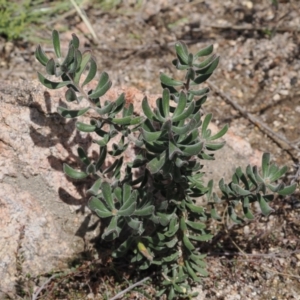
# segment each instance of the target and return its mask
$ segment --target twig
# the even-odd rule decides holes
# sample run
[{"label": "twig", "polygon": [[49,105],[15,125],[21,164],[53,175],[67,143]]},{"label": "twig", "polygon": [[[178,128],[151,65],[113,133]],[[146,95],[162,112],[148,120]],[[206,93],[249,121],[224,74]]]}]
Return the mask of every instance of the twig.
[{"label": "twig", "polygon": [[39,295],[41,292],[51,280],[57,276],[58,275],[53,275],[48,279],[47,279],[39,289],[34,293],[33,292],[32,299],[33,300],[37,300]]},{"label": "twig", "polygon": [[291,256],[292,254],[296,254],[300,253],[300,250],[296,250],[294,251],[277,252],[271,253],[252,253],[228,252],[229,251],[221,252],[208,252],[208,257],[211,256],[243,256],[245,255],[251,257],[257,257],[270,258],[286,256]]},{"label": "twig", "polygon": [[[282,142],[288,146],[289,148],[284,150],[289,151],[291,148],[299,152],[300,149],[291,142],[284,137],[278,134],[272,130],[269,126],[253,115],[245,110],[244,108],[237,103],[227,94],[221,91],[214,83],[209,80],[207,82],[211,89],[218,94],[228,103],[235,109],[238,111],[246,118],[252,123],[255,125],[272,139],[277,143],[282,146]],[[290,155],[294,157],[294,155],[289,152]]]},{"label": "twig", "polygon": [[[213,24],[215,25],[204,24],[203,27],[209,27],[215,29],[221,29],[219,30],[225,29],[229,29],[239,31],[243,31],[247,30],[252,31],[266,31],[271,29],[272,31],[273,29],[277,32],[300,32],[300,28],[298,27],[284,27],[272,28],[256,26],[246,25],[232,25],[234,24],[223,25]],[[193,32],[201,31],[203,29],[193,29]]]},{"label": "twig", "polygon": [[93,40],[96,44],[97,42],[97,36],[91,24],[86,16],[80,8],[75,1],[76,0],[70,0],[76,10],[83,21],[85,23],[93,38]]},{"label": "twig", "polygon": [[141,285],[146,281],[150,279],[150,277],[147,277],[138,282],[130,286],[124,290],[120,292],[116,295],[109,300],[114,300],[118,299],[123,296],[123,295],[137,286]]}]

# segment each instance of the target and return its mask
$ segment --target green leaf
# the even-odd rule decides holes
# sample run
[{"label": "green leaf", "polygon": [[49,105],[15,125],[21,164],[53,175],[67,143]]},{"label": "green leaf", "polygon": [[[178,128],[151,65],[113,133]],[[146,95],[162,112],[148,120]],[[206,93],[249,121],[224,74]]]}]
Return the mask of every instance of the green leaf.
[{"label": "green leaf", "polygon": [[128,117],[120,118],[115,118],[111,120],[114,123],[118,125],[128,125],[130,124],[132,120],[132,116],[126,116]]},{"label": "green leaf", "polygon": [[182,135],[187,134],[190,130],[194,129],[196,125],[196,121],[193,119],[189,121],[186,125],[179,127],[172,126],[171,129],[173,132],[179,135]]},{"label": "green leaf", "polygon": [[187,103],[187,99],[186,95],[182,90],[179,95],[179,97],[177,105],[173,114],[173,115],[172,119],[176,117],[177,117],[182,114],[185,108]]},{"label": "green leaf", "polygon": [[202,137],[206,139],[206,138],[210,138],[209,137],[207,134],[207,129],[210,122],[212,118],[212,114],[207,114],[204,119],[201,130]]},{"label": "green leaf", "polygon": [[91,188],[86,191],[86,192],[95,196],[98,194],[102,180],[100,179],[102,178],[98,178],[94,183]]},{"label": "green leaf", "polygon": [[83,179],[87,177],[87,174],[84,172],[77,171],[68,165],[69,164],[64,163],[63,165],[63,169],[64,173],[68,175],[70,177],[74,179]]},{"label": "green leaf", "polygon": [[81,86],[83,87],[84,86],[93,80],[97,72],[97,65],[95,59],[92,57],[90,57],[89,62],[90,62],[89,69],[87,76]]},{"label": "green leaf", "polygon": [[46,70],[47,74],[52,75],[56,75],[56,64],[53,58],[52,58],[50,59],[49,59],[46,65]]},{"label": "green leaf", "polygon": [[78,147],[77,150],[78,155],[80,159],[84,164],[89,165],[90,163],[90,161],[87,155],[82,147]]},{"label": "green leaf", "polygon": [[112,216],[112,212],[107,209],[107,208],[101,200],[95,197],[91,197],[88,202],[88,207],[93,211],[101,218],[105,218],[110,217]]},{"label": "green leaf", "polygon": [[170,248],[174,248],[178,241],[177,237],[176,237],[171,240],[165,243],[166,247]]},{"label": "green leaf", "polygon": [[128,203],[123,204],[123,206],[119,209],[118,214],[118,215],[123,216],[129,217],[130,216],[135,212],[136,208],[136,204],[137,203],[133,202],[132,203],[128,201]]},{"label": "green leaf", "polygon": [[100,116],[101,115],[108,114],[112,111],[115,106],[115,103],[111,102],[108,103],[108,104],[103,107],[99,108],[100,107],[94,107],[94,108]]},{"label": "green leaf", "polygon": [[251,195],[251,192],[248,190],[246,190],[242,188],[237,184],[231,183],[230,188],[231,186],[231,188],[237,195],[242,196],[246,196]]},{"label": "green leaf", "polygon": [[96,99],[104,95],[110,88],[112,84],[112,83],[109,79],[109,77],[107,73],[105,72],[103,72],[100,77],[98,84],[94,91],[90,94],[89,93],[89,98],[94,99]]},{"label": "green leaf", "polygon": [[250,220],[253,220],[254,218],[254,216],[251,211],[249,207],[249,199],[248,197],[244,197],[242,201],[243,207],[243,212],[246,218]]},{"label": "green leaf", "polygon": [[202,206],[197,206],[193,204],[186,202],[186,206],[190,209],[191,212],[198,214],[203,214],[204,212],[204,210]]},{"label": "green leaf", "polygon": [[65,118],[75,118],[84,114],[90,109],[90,107],[84,108],[86,109],[78,110],[70,110],[59,106],[57,109],[58,113]]},{"label": "green leaf", "polygon": [[263,178],[264,178],[268,177],[269,173],[270,159],[270,153],[264,153],[262,157],[262,172]]},{"label": "green leaf", "polygon": [[135,216],[147,216],[152,215],[155,209],[156,208],[152,205],[148,206],[136,209],[134,213]]},{"label": "green leaf", "polygon": [[172,116],[172,120],[173,122],[177,122],[185,119],[191,116],[194,110],[195,106],[195,102],[193,101],[192,101],[187,109],[179,115],[174,117],[174,115]]},{"label": "green leaf", "polygon": [[156,216],[158,219],[159,223],[163,226],[167,226],[170,222],[171,218],[172,220],[173,214],[169,214],[157,212],[156,215]]},{"label": "green leaf", "polygon": [[173,143],[175,142],[169,141],[169,160],[173,160],[173,157],[176,155],[181,155],[184,153]]},{"label": "green leaf", "polygon": [[78,99],[76,93],[72,87],[68,88],[68,89],[65,94],[65,97],[68,102],[72,102],[76,100],[78,101]]},{"label": "green leaf", "polygon": [[213,45],[211,45],[207,47],[203,49],[202,49],[195,54],[194,57],[196,59],[200,57],[206,56],[210,55],[213,51]]},{"label": "green leaf", "polygon": [[195,78],[193,82],[197,84],[200,84],[206,81],[212,74],[213,73],[209,73],[207,74],[203,74]]},{"label": "green leaf", "polygon": [[144,139],[145,140],[149,143],[153,142],[159,139],[159,138],[162,134],[162,131],[149,132],[142,128],[140,128],[140,130]]},{"label": "green leaf", "polygon": [[130,217],[125,217],[126,223],[127,221],[128,226],[136,231],[141,234],[143,231],[143,222],[136,219],[134,219]]},{"label": "green leaf", "polygon": [[156,116],[155,115],[150,107],[148,102],[147,97],[144,97],[142,101],[142,108],[145,115],[149,120],[154,120],[152,119]]},{"label": "green leaf", "polygon": [[282,168],[278,170],[278,168],[275,169],[277,169],[276,172],[270,172],[270,180],[271,182],[275,181],[284,175],[287,171],[287,167],[286,166],[282,167]]},{"label": "green leaf", "polygon": [[110,139],[110,138],[109,134],[106,134],[104,135],[102,140],[93,140],[93,143],[97,143],[98,145],[102,147],[106,146]]},{"label": "green leaf", "polygon": [[44,77],[41,73],[37,72],[38,74],[38,78],[41,83],[46,87],[50,89],[58,89],[60,88],[68,85],[71,84],[71,81],[55,82],[49,80]]},{"label": "green leaf", "polygon": [[169,103],[170,99],[170,94],[169,89],[165,89],[163,90],[162,101],[162,108],[164,116],[164,117],[168,118],[169,117],[170,107]]},{"label": "green leaf", "polygon": [[192,244],[187,236],[187,235],[184,234],[183,237],[183,243],[186,248],[190,251],[194,250],[195,248],[193,244]]},{"label": "green leaf", "polygon": [[202,276],[206,277],[207,275],[208,277],[208,272],[203,268],[200,267],[196,264],[192,262],[190,262],[191,267],[198,273]]},{"label": "green leaf", "polygon": [[110,223],[106,229],[105,229],[103,234],[102,235],[102,239],[109,241],[111,241],[115,239],[119,236],[120,232],[121,232],[122,226],[121,224],[118,224],[118,216],[113,216],[111,219]]},{"label": "green leaf", "polygon": [[223,148],[224,144],[225,146],[225,142],[221,142],[223,143],[205,143],[205,148],[210,151],[215,151],[220,149]]},{"label": "green leaf", "polygon": [[189,94],[190,93],[196,96],[201,96],[205,94],[209,93],[209,88],[203,88],[205,89],[197,90],[189,90]]},{"label": "green leaf", "polygon": [[229,128],[227,124],[218,132],[218,133],[208,138],[209,141],[210,139],[210,141],[218,139],[225,135],[228,130],[228,128]]},{"label": "green leaf", "polygon": [[195,230],[201,231],[206,228],[206,225],[204,223],[196,222],[191,221],[187,220],[186,223],[188,226]]},{"label": "green leaf", "polygon": [[43,50],[39,44],[37,48],[36,47],[35,55],[36,59],[44,66],[46,66],[47,62],[48,62],[49,58],[48,58]]},{"label": "green leaf", "polygon": [[292,194],[296,190],[297,184],[295,183],[293,184],[288,186],[279,191],[278,194],[284,196]]},{"label": "green leaf", "polygon": [[198,155],[201,151],[203,147],[203,142],[198,142],[198,143],[191,145],[185,145],[187,146],[179,145],[178,143],[178,145],[180,149],[183,153],[184,155],[189,156]]},{"label": "green leaf", "polygon": [[194,67],[198,68],[197,72],[198,70],[201,74],[201,71],[209,65],[210,65],[212,61],[216,58],[216,55],[212,55],[210,56],[206,59],[200,63],[198,64],[199,63],[195,64],[197,63],[192,64],[194,65]]},{"label": "green leaf", "polygon": [[[188,53],[188,65],[191,67],[194,60],[194,56],[191,52],[189,55]],[[192,68],[188,70],[195,72],[194,71]],[[193,79],[192,77],[191,79]]]},{"label": "green leaf", "polygon": [[87,65],[91,58],[91,52],[89,51],[85,51],[82,55],[81,61],[79,67],[76,72],[75,76],[74,77],[74,82],[77,86],[79,84],[80,78],[85,69],[86,69]]},{"label": "green leaf", "polygon": [[207,234],[203,234],[201,235],[189,235],[189,238],[193,240],[200,241],[208,241],[212,239],[213,235]]},{"label": "green leaf", "polygon": [[75,50],[74,46],[70,46],[68,50],[67,56],[65,58],[61,66],[61,68],[65,74],[67,72],[69,68],[68,68],[71,63],[74,59],[75,54]]},{"label": "green leaf", "polygon": [[96,170],[100,170],[100,169],[102,166],[106,158],[107,152],[107,147],[106,145],[101,147],[100,148],[100,155],[98,161],[96,163]]},{"label": "green leaf", "polygon": [[181,81],[174,80],[174,79],[170,77],[163,73],[161,73],[160,78],[160,80],[164,85],[173,87],[174,86],[183,86],[183,82]]},{"label": "green leaf", "polygon": [[258,200],[262,213],[266,216],[270,214],[273,210],[268,204],[267,202],[261,194],[257,194]]},{"label": "green leaf", "polygon": [[199,74],[212,74],[218,65],[220,57],[218,57],[212,56],[213,60],[212,62],[205,67],[197,70],[196,73]]},{"label": "green leaf", "polygon": [[113,200],[111,187],[109,183],[105,182],[104,181],[101,185],[101,189],[104,199],[106,202],[110,210],[114,210],[115,208]]},{"label": "green leaf", "polygon": [[163,257],[163,261],[169,263],[173,261],[177,260],[178,256],[179,258],[179,253],[177,252],[174,253],[166,257]]},{"label": "green leaf", "polygon": [[164,150],[164,152],[159,155],[158,155],[149,162],[148,161],[147,168],[151,174],[154,174],[160,171],[164,165],[166,161],[166,153]]},{"label": "green leaf", "polygon": [[76,122],[76,127],[79,131],[84,132],[94,132],[97,127],[98,126],[83,123],[81,122]]},{"label": "green leaf", "polygon": [[186,44],[182,42],[176,42],[175,45],[175,49],[176,53],[180,59],[181,59],[183,63],[187,64],[188,62],[188,50]]},{"label": "green leaf", "polygon": [[78,70],[82,61],[82,56],[81,52],[77,49],[75,49],[74,55],[74,59],[72,63],[70,64],[68,69],[69,69],[68,73],[72,73],[72,76],[75,76],[75,74],[77,70],[77,68]]},{"label": "green leaf", "polygon": [[75,49],[78,49],[80,45],[80,42],[76,34],[72,33],[72,39],[70,43],[70,44],[74,46]]},{"label": "green leaf", "polygon": [[188,260],[185,260],[184,262],[186,270],[187,270],[187,272],[193,280],[193,281],[198,282],[199,282],[202,280],[198,277],[197,277],[196,273],[195,273],[190,265]]},{"label": "green leaf", "polygon": [[59,58],[61,57],[61,53],[60,44],[59,34],[57,30],[53,30],[52,33],[52,37],[54,50],[57,57]]}]

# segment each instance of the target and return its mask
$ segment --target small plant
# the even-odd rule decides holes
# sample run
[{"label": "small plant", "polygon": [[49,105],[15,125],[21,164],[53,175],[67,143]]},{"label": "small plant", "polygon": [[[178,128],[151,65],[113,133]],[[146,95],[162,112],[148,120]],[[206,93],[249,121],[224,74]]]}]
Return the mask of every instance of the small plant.
[{"label": "small plant", "polygon": [[46,23],[50,20],[50,16],[52,16],[60,12],[67,11],[71,7],[71,3],[64,3],[61,1],[55,1],[52,3],[43,3],[46,1],[36,0],[26,0],[18,1],[0,0],[0,34],[5,36],[9,40],[20,39],[20,38],[24,39],[28,41],[32,41],[41,40],[40,38],[34,38],[34,33],[37,28],[45,27],[45,23]]},{"label": "small plant", "polygon": [[[58,31],[53,31],[53,45],[57,59],[48,58],[39,45],[36,50],[36,58],[45,68],[48,75],[62,78],[59,82],[51,81],[38,72],[39,81],[50,90],[66,87],[65,97],[68,102],[77,102],[81,107],[77,110],[58,106],[58,113],[66,118],[77,118],[93,110],[89,124],[81,122],[76,123],[77,130],[90,133],[98,137],[94,141],[99,147],[99,158],[95,161],[91,160],[82,148],[78,147],[78,156],[86,167],[81,172],[64,163],[64,171],[70,178],[83,179],[89,176],[94,179],[94,183],[87,192],[90,196],[87,206],[102,219],[108,219],[108,224],[101,237],[107,241],[118,240],[112,256],[116,259],[126,256],[127,261],[141,272],[147,269],[157,289],[157,297],[166,294],[169,299],[188,298],[195,297],[197,293],[192,292],[192,285],[201,282],[201,276],[207,276],[205,254],[199,252],[198,245],[211,239],[213,235],[206,229],[206,223],[211,219],[220,220],[216,205],[224,203],[226,208],[224,214],[234,222],[241,223],[245,219],[254,219],[251,207],[254,202],[258,203],[264,215],[268,215],[272,210],[268,203],[274,198],[274,194],[287,195],[295,191],[296,185],[286,186],[282,183],[275,182],[287,172],[287,167],[280,168],[270,163],[270,154],[264,154],[262,158],[262,172],[256,167],[248,166],[244,172],[239,166],[233,175],[230,183],[226,184],[223,179],[219,181],[220,196],[213,192],[213,180],[204,185],[201,161],[214,159],[213,152],[222,148],[224,143],[216,141],[227,132],[228,127],[224,126],[218,133],[213,135],[208,127],[212,118],[212,114],[202,115],[201,108],[207,99],[209,88],[198,89],[198,86],[210,77],[218,65],[219,57],[213,54],[213,46],[209,46],[194,54],[190,53],[184,43],[179,42],[175,43],[176,57],[173,61],[174,66],[185,73],[182,80],[175,80],[165,74],[161,74],[162,96],[157,99],[155,109],[151,108],[146,97],[142,101],[142,115],[135,115],[133,104],[126,105],[123,93],[114,102],[104,101],[100,98],[110,89],[112,84],[107,73],[103,72],[95,89],[86,92],[86,85],[93,80],[97,71],[97,64],[90,51],[80,52],[79,47],[79,39],[73,34],[66,57],[62,56]],[[135,156],[132,161],[125,161],[125,152],[134,150]],[[199,206],[195,200],[200,197],[206,197],[207,206]],[[82,105],[88,101],[87,107]]]}]

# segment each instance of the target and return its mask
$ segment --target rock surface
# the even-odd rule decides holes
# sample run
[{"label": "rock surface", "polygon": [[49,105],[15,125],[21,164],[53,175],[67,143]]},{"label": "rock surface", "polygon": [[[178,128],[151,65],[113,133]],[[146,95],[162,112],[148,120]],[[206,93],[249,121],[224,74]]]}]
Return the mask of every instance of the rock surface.
[{"label": "rock surface", "polygon": [[[62,172],[62,166],[64,162],[76,167],[80,166],[77,157],[77,144],[82,147],[93,157],[98,151],[89,134],[78,134],[75,128],[75,120],[67,120],[59,116],[56,112],[57,105],[63,105],[64,90],[49,91],[36,81],[20,81],[12,84],[5,82],[0,82],[0,222],[1,226],[0,239],[0,275],[1,279],[0,288],[0,294],[15,291],[18,274],[18,264],[22,261],[22,273],[34,276],[66,267],[69,260],[84,249],[84,241],[90,239],[98,234],[91,225],[98,221],[85,206],[87,198],[84,192],[89,184],[68,180]],[[260,154],[252,150],[248,143],[230,132],[226,138],[227,144],[221,152],[216,154],[216,161],[210,164],[210,168],[205,171],[217,180],[224,176],[229,180],[234,167],[238,165],[245,166],[250,163],[259,164]],[[124,89],[120,88],[112,90],[106,95],[107,99],[114,100],[121,92],[125,92],[127,102],[134,102],[138,107],[144,95],[134,88]],[[153,104],[156,97],[152,96],[149,101]]]}]

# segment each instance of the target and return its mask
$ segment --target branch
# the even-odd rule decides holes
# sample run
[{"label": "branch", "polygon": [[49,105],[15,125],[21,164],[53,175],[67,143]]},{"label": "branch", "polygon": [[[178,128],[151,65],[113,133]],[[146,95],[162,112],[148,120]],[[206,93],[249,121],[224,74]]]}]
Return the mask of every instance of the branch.
[{"label": "branch", "polygon": [[41,292],[51,280],[57,276],[58,275],[52,275],[49,279],[45,281],[41,287],[34,293],[33,292],[32,299],[33,300],[37,300],[39,295]]},{"label": "branch", "polygon": [[114,300],[118,299],[123,296],[123,295],[137,286],[141,285],[146,281],[150,279],[150,277],[147,277],[138,282],[130,286],[124,290],[120,292],[116,295],[109,300]]},{"label": "branch", "polygon": [[295,149],[298,153],[300,149],[291,142],[284,137],[273,131],[268,125],[252,114],[247,112],[244,108],[237,103],[227,94],[221,91],[214,83],[209,80],[207,82],[211,89],[216,93],[220,95],[223,99],[252,123],[255,125],[268,136],[277,143],[278,143],[281,147],[283,142],[287,147],[282,147],[285,149],[284,150],[288,151],[291,156],[294,157],[294,155],[290,153],[290,151],[288,150]]}]

